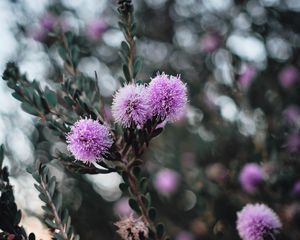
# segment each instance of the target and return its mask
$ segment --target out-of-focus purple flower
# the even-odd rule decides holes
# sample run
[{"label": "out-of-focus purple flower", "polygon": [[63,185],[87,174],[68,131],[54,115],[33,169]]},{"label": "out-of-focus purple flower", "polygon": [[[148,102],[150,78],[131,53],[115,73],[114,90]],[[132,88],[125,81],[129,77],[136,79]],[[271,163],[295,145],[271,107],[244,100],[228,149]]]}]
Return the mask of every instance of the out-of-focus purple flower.
[{"label": "out-of-focus purple flower", "polygon": [[38,42],[42,42],[46,39],[47,35],[47,32],[43,29],[39,27],[40,28],[36,28],[34,29],[30,32],[30,36],[33,37],[31,38]]},{"label": "out-of-focus purple flower", "polygon": [[292,193],[293,195],[300,196],[300,180],[299,180],[295,182],[293,186]]},{"label": "out-of-focus purple flower", "polygon": [[291,153],[299,152],[300,150],[300,134],[298,133],[294,133],[290,134],[287,138],[286,143],[287,150]]},{"label": "out-of-focus purple flower", "polygon": [[57,17],[56,17],[50,13],[46,13],[40,20],[40,24],[42,28],[48,31],[54,30],[52,29],[54,28],[57,23],[58,25],[58,21]]},{"label": "out-of-focus purple flower", "polygon": [[277,232],[282,226],[281,222],[279,218],[275,212],[267,206],[263,204],[247,204],[241,211],[237,213],[237,229],[240,236],[243,240],[263,240],[267,237],[270,237],[270,239],[275,239],[274,236]]},{"label": "out-of-focus purple flower", "polygon": [[180,231],[182,232],[179,232],[176,236],[175,240],[194,240],[194,236],[189,232],[185,231]]},{"label": "out-of-focus purple flower", "polygon": [[81,119],[74,124],[71,128],[70,132],[66,136],[68,146],[68,150],[72,153],[76,160],[82,161],[82,162],[90,164],[99,160],[100,160],[103,154],[107,153],[108,149],[112,146],[113,142],[109,131],[107,127],[103,125],[101,125],[98,121],[90,119]]},{"label": "out-of-focus purple flower", "polygon": [[247,163],[242,169],[239,176],[239,180],[243,190],[249,193],[253,193],[257,191],[258,186],[264,181],[264,175],[263,170],[261,166],[255,163]]},{"label": "out-of-focus purple flower", "polygon": [[252,82],[257,72],[256,68],[252,66],[247,66],[242,72],[239,78],[239,83],[242,88],[248,88]]},{"label": "out-of-focus purple flower", "polygon": [[180,178],[180,177],[177,172],[174,171],[170,169],[161,169],[157,174],[154,179],[154,186],[158,192],[162,194],[163,195],[168,195],[172,194],[176,191],[179,184]]},{"label": "out-of-focus purple flower", "polygon": [[286,121],[287,122],[291,125],[296,124],[294,125],[300,124],[300,109],[299,107],[294,105],[290,105],[284,112],[284,117]]},{"label": "out-of-focus purple flower", "polygon": [[105,104],[103,107],[103,111],[104,119],[107,121],[111,121],[113,118],[111,108],[110,106]]},{"label": "out-of-focus purple flower", "polygon": [[293,66],[286,66],[288,67],[284,67],[279,74],[279,80],[281,85],[285,88],[289,88],[293,86],[299,79],[299,71]]},{"label": "out-of-focus purple flower", "polygon": [[128,198],[124,197],[120,199],[115,203],[114,208],[114,213],[118,216],[124,217],[127,216],[129,216],[134,213],[133,212],[129,205],[128,200]]},{"label": "out-of-focus purple flower", "polygon": [[86,33],[89,38],[94,41],[99,40],[99,39],[106,30],[107,28],[107,24],[102,20],[98,19],[91,22],[87,25],[87,28]]},{"label": "out-of-focus purple flower", "polygon": [[202,51],[207,53],[211,53],[218,49],[220,47],[221,41],[221,37],[216,33],[212,32],[210,33],[206,33],[201,39],[201,47]]},{"label": "out-of-focus purple flower", "polygon": [[147,100],[147,91],[144,85],[139,85],[129,84],[118,90],[115,95],[113,100],[112,107],[112,113],[114,118],[116,122],[126,127],[130,127],[131,125],[135,125],[141,127],[147,120],[149,116],[149,106]]},{"label": "out-of-focus purple flower", "polygon": [[170,121],[174,121],[180,118],[184,112],[186,107],[187,101],[187,89],[185,84],[181,81],[180,76],[170,76],[163,73],[161,75],[157,75],[156,77],[152,79],[148,87],[148,100],[151,111],[153,116],[157,116],[163,119]]},{"label": "out-of-focus purple flower", "polygon": [[134,218],[132,215],[119,221],[114,224],[118,227],[118,228],[117,232],[123,240],[134,240],[147,239],[148,237],[149,232],[148,228],[141,218]]}]

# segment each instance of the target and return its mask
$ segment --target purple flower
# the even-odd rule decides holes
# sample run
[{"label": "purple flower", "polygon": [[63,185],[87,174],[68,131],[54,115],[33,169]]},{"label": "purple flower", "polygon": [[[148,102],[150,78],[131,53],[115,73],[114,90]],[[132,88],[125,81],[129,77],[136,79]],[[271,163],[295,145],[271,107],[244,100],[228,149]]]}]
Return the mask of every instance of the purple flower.
[{"label": "purple flower", "polygon": [[269,239],[275,239],[274,235],[282,226],[281,222],[279,218],[275,212],[267,206],[263,204],[247,204],[241,211],[237,213],[237,229],[240,236],[243,240],[264,240],[266,236],[272,237]]},{"label": "purple flower", "polygon": [[216,33],[210,32],[212,33],[207,33],[202,37],[201,42],[201,47],[202,51],[207,53],[211,53],[218,49],[219,48],[221,43],[221,39],[219,35]]},{"label": "purple flower", "polygon": [[262,169],[261,166],[255,163],[247,163],[242,169],[239,176],[239,180],[241,185],[244,190],[245,191],[249,193],[253,193],[257,191],[257,187],[264,181],[264,174]]},{"label": "purple flower", "polygon": [[54,26],[58,23],[58,21],[56,17],[49,13],[46,13],[40,20],[40,24],[42,28],[48,31],[49,31],[53,30]]},{"label": "purple flower", "polygon": [[247,66],[242,72],[239,78],[239,84],[244,88],[248,88],[252,82],[257,72],[255,67],[251,66]]},{"label": "purple flower", "polygon": [[107,28],[107,26],[105,22],[103,21],[98,19],[98,20],[93,21],[88,24],[86,33],[89,38],[94,41],[98,40],[106,30]]},{"label": "purple flower", "polygon": [[284,112],[283,114],[286,121],[291,125],[300,123],[300,109],[299,107],[294,105],[290,105]]},{"label": "purple flower", "polygon": [[300,180],[299,180],[295,182],[293,186],[292,193],[293,195],[300,196]]},{"label": "purple flower", "polygon": [[286,66],[288,67],[284,67],[279,74],[279,80],[281,85],[285,88],[289,88],[291,87],[298,81],[299,77],[299,73],[297,69],[293,66]]},{"label": "purple flower", "polygon": [[116,122],[126,127],[130,127],[131,125],[135,125],[141,128],[147,120],[149,115],[149,107],[147,101],[146,94],[146,90],[145,86],[141,85],[137,85],[129,84],[118,90],[115,95],[113,100],[112,107],[112,113],[114,118]]},{"label": "purple flower", "polygon": [[194,238],[192,234],[186,231],[182,231],[178,233],[175,239],[176,240],[193,240]]},{"label": "purple flower", "polygon": [[174,171],[170,169],[163,169],[159,171],[155,177],[154,182],[154,186],[158,192],[164,195],[169,195],[175,192],[178,186],[180,178],[177,172]]},{"label": "purple flower", "polygon": [[76,160],[82,161],[82,162],[90,164],[97,161],[97,160],[101,159],[102,155],[106,153],[113,143],[110,133],[107,127],[103,125],[101,125],[98,121],[90,119],[81,119],[74,124],[71,128],[71,130],[66,137],[68,146],[68,150],[72,153]]},{"label": "purple flower", "polygon": [[39,27],[39,28],[34,29],[30,32],[30,36],[36,41],[38,42],[42,42],[47,38],[47,34],[48,34],[45,30]]},{"label": "purple flower", "polygon": [[163,119],[167,119],[169,121],[174,121],[180,118],[184,112],[187,102],[187,89],[185,84],[181,80],[179,75],[175,77],[176,76],[171,76],[164,74],[158,75],[154,78],[153,78],[149,85],[148,90],[148,99],[151,111],[153,116],[157,116]]},{"label": "purple flower", "polygon": [[114,208],[114,210],[115,214],[122,217],[125,216],[129,216],[134,213],[133,212],[129,205],[128,200],[128,198],[124,197],[120,199],[115,203]]},{"label": "purple flower", "polygon": [[299,152],[300,150],[300,134],[296,133],[293,133],[289,135],[286,141],[286,146],[288,151],[291,153]]}]

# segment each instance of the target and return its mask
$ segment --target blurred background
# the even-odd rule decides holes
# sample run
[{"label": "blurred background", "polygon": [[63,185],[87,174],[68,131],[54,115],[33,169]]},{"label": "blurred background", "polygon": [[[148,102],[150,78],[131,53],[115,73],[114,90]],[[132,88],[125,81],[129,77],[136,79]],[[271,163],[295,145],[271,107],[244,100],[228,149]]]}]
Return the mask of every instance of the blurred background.
[{"label": "blurred background", "polygon": [[[167,124],[163,134],[155,140],[144,159],[146,163],[144,174],[148,176],[152,184],[150,188],[154,199],[153,205],[159,210],[159,219],[166,224],[168,233],[176,240],[239,239],[235,228],[236,212],[248,202],[264,202],[277,212],[284,224],[284,230],[280,237],[284,239],[298,240],[300,236],[299,226],[300,222],[300,90],[299,66],[300,62],[300,0],[139,0],[134,2],[138,31],[137,50],[143,61],[143,67],[137,78],[146,83],[159,72],[181,76],[188,86],[189,104],[184,117],[175,124]],[[58,47],[51,34],[55,28],[71,31],[80,37],[78,45],[82,51],[78,58],[78,70],[87,76],[94,77],[95,70],[99,78],[98,84],[104,100],[105,115],[110,118],[110,104],[113,93],[121,86],[118,79],[121,74],[121,60],[118,53],[123,36],[118,27],[118,15],[116,9],[116,1],[100,0],[38,0],[1,0],[0,5],[0,72],[4,71],[6,62],[15,61],[31,80],[36,79],[44,86],[55,86],[59,79],[63,62],[58,53]],[[0,142],[5,144],[7,155],[4,164],[9,167],[18,205],[23,211],[22,223],[28,232],[34,231],[39,239],[50,240],[50,235],[40,221],[42,214],[41,203],[33,186],[33,178],[24,170],[37,159],[49,163],[57,150],[66,151],[66,145],[51,136],[48,129],[44,128],[37,119],[22,111],[19,102],[14,99],[4,81],[0,81]],[[75,228],[83,239],[117,239],[114,223],[120,217],[131,213],[125,196],[121,196],[118,186],[122,179],[118,174],[100,175],[75,175],[68,172],[58,164],[50,162],[50,170],[59,180],[65,206],[70,209]],[[242,180],[241,173],[247,163],[253,163],[263,177],[254,189],[248,189]]]}]

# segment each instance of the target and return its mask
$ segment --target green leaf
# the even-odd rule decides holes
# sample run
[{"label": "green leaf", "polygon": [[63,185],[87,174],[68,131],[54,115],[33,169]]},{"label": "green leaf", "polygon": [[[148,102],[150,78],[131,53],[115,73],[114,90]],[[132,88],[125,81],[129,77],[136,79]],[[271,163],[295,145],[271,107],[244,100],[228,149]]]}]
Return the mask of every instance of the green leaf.
[{"label": "green leaf", "polygon": [[54,232],[53,235],[54,239],[59,240],[65,240],[65,239],[60,233]]},{"label": "green leaf", "polygon": [[70,107],[74,105],[74,101],[68,96],[66,96],[65,95],[64,100],[67,104],[67,105],[71,106]]},{"label": "green leaf", "polygon": [[47,225],[51,228],[56,229],[58,227],[56,223],[47,218],[44,220]]},{"label": "green leaf", "polygon": [[24,97],[19,94],[20,93],[14,92],[12,94],[13,97],[22,102],[23,100],[24,102]]},{"label": "green leaf", "polygon": [[148,190],[148,182],[147,178],[143,177],[140,182],[139,184],[140,190],[142,193],[146,193]]},{"label": "green leaf", "polygon": [[142,62],[140,57],[137,57],[134,62],[133,69],[134,69],[133,72],[133,78],[135,78],[137,74],[140,70],[142,66]]},{"label": "green leaf", "polygon": [[121,44],[121,49],[124,53],[125,56],[129,54],[130,50],[129,46],[128,45],[125,41],[122,41]]},{"label": "green leaf", "polygon": [[58,49],[58,52],[62,59],[65,60],[67,59],[67,53],[65,49],[66,48],[64,48],[60,46]]},{"label": "green leaf", "polygon": [[49,200],[48,199],[44,194],[40,193],[39,196],[39,197],[43,202],[48,203]]},{"label": "green leaf", "polygon": [[123,66],[123,70],[124,76],[127,82],[130,83],[131,81],[130,73],[127,65],[125,63]]},{"label": "green leaf", "polygon": [[58,211],[59,209],[60,211],[62,204],[62,194],[60,192],[56,192],[55,196],[54,194],[54,198],[53,200],[54,204]]},{"label": "green leaf", "polygon": [[158,128],[154,130],[151,135],[151,138],[153,138],[159,135],[163,130],[163,128]]},{"label": "green leaf", "polygon": [[138,204],[136,200],[131,198],[130,198],[128,202],[130,207],[135,211],[138,213],[140,212],[140,209]]},{"label": "green leaf", "polygon": [[80,51],[79,47],[75,45],[75,47],[74,45],[71,49],[72,60],[74,64],[74,65],[78,65],[77,64],[79,60],[80,55]]},{"label": "green leaf", "polygon": [[128,184],[124,183],[120,183],[119,186],[119,187],[122,192],[126,192],[128,189]]},{"label": "green leaf", "polygon": [[56,184],[56,180],[55,176],[52,176],[50,179],[48,186],[48,191],[51,197],[52,195],[53,197],[53,195],[55,191]]},{"label": "green leaf", "polygon": [[158,238],[162,238],[164,234],[164,225],[161,223],[159,223],[158,225],[157,223],[156,230]]},{"label": "green leaf", "polygon": [[51,209],[47,206],[42,206],[42,208],[46,215],[48,215],[48,217],[53,217],[53,213]]},{"label": "green leaf", "polygon": [[33,106],[26,102],[24,102],[21,104],[21,108],[26,112],[32,115],[39,116],[39,113]]},{"label": "green leaf", "polygon": [[45,89],[44,95],[49,106],[53,108],[56,106],[57,102],[57,96],[55,92],[51,90],[47,87]]},{"label": "green leaf", "polygon": [[34,187],[42,194],[44,194],[44,189],[37,184],[34,184]]},{"label": "green leaf", "polygon": [[118,22],[119,28],[123,31],[125,28],[126,30],[126,25],[122,22],[120,21]]},{"label": "green leaf", "polygon": [[155,221],[156,216],[156,212],[155,207],[154,209],[153,207],[148,210],[148,215],[151,221]]}]

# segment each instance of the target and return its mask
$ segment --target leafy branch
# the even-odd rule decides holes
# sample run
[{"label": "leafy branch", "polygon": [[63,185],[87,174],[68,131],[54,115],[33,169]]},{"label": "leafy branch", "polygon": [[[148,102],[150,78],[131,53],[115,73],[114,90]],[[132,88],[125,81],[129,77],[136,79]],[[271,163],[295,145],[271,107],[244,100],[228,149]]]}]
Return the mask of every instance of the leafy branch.
[{"label": "leafy branch", "polygon": [[44,219],[44,223],[52,230],[53,236],[55,239],[62,240],[78,240],[80,239],[79,235],[75,234],[73,227],[71,225],[71,219],[67,209],[62,210],[62,194],[56,189],[57,185],[56,179],[54,176],[50,177],[49,171],[44,165],[40,165],[36,171],[28,170],[32,175],[38,184],[34,185],[36,189],[40,192],[39,198],[46,204],[42,207],[45,213]]},{"label": "leafy branch", "polygon": [[[126,41],[122,41],[120,55],[122,59],[123,63],[123,72],[126,82],[128,83],[132,82],[136,78],[137,74],[141,68],[141,59],[136,56],[136,45],[135,41],[136,35],[136,25],[133,14],[133,6],[131,0],[118,0],[118,9],[120,21],[119,22],[119,26],[123,33],[125,40]],[[121,80],[125,83],[124,79]]]}]

